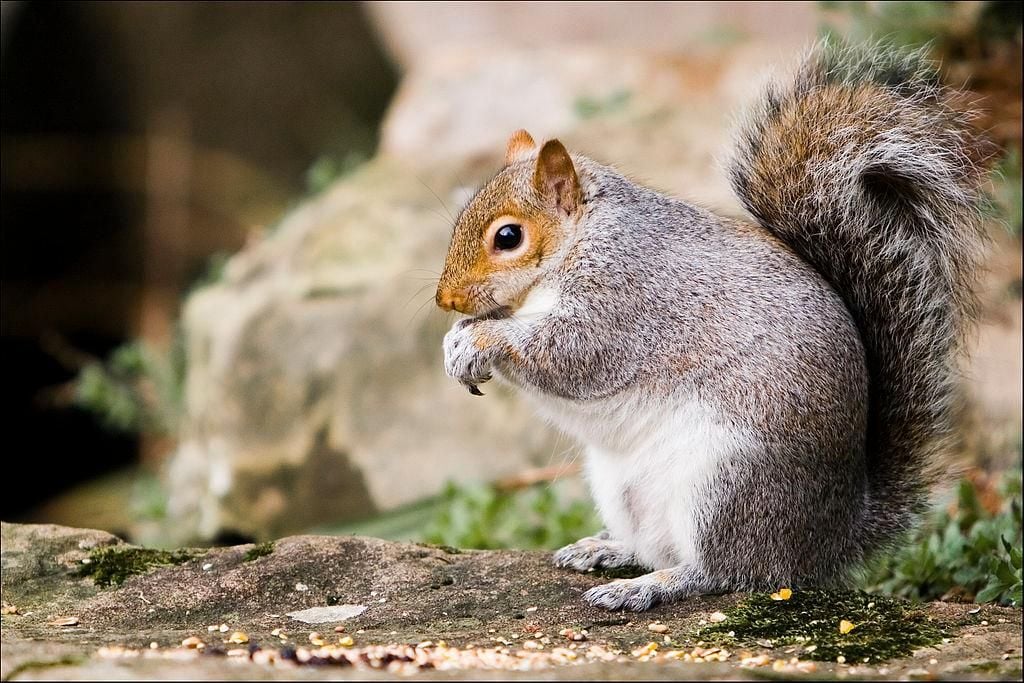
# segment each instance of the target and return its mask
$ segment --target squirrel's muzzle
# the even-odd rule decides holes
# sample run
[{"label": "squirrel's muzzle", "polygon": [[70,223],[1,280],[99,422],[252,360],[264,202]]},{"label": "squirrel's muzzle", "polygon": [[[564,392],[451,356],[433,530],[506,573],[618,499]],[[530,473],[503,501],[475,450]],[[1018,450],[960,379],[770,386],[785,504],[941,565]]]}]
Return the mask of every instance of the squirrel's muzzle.
[{"label": "squirrel's muzzle", "polygon": [[463,291],[443,289],[439,288],[435,296],[436,305],[444,310],[451,311],[458,311],[463,313],[467,313],[466,306],[468,299]]}]

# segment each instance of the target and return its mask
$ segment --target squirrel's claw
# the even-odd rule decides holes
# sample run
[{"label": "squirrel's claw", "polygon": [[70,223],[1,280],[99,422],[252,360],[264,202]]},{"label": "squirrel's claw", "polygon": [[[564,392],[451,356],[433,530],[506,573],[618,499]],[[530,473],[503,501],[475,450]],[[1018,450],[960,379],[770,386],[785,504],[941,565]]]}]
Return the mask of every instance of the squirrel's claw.
[{"label": "squirrel's claw", "polygon": [[490,360],[487,353],[477,348],[474,342],[473,331],[469,324],[457,324],[445,335],[444,344],[445,366],[446,372],[449,376],[459,381],[473,396],[484,396],[477,386],[491,379],[490,366]]}]

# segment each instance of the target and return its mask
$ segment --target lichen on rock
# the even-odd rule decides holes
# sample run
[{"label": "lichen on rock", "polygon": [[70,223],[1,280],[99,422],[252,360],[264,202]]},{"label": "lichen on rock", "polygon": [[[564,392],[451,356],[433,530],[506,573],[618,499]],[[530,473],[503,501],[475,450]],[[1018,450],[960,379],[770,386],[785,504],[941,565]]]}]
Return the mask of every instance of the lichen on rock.
[{"label": "lichen on rock", "polygon": [[155,567],[177,565],[195,558],[202,551],[190,550],[178,550],[172,551],[125,546],[94,549],[79,568],[78,575],[92,578],[96,585],[103,587],[119,585],[132,576],[146,573]]}]

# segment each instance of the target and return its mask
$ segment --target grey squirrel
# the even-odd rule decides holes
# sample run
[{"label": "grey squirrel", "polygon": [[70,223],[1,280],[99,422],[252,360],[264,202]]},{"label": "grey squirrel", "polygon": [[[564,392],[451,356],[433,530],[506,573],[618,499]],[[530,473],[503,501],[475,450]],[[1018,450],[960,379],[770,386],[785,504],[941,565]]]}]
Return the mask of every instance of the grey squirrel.
[{"label": "grey squirrel", "polygon": [[728,171],[736,193],[756,223],[737,222],[638,185],[613,170],[550,140],[538,148],[525,130],[511,136],[504,166],[459,214],[435,298],[439,307],[466,313],[444,337],[445,371],[475,393],[493,374],[527,395],[543,418],[586,445],[585,475],[607,530],[555,552],[556,565],[577,570],[638,564],[653,572],[592,587],[583,598],[593,606],[637,610],[699,593],[844,584],[871,553],[897,542],[926,504],[934,465],[949,446],[957,359],[974,315],[975,276],[984,243],[979,207],[989,148],[921,52],[907,53],[874,45],[842,48],[823,42],[809,51],[789,80],[771,83],[740,125]]}]

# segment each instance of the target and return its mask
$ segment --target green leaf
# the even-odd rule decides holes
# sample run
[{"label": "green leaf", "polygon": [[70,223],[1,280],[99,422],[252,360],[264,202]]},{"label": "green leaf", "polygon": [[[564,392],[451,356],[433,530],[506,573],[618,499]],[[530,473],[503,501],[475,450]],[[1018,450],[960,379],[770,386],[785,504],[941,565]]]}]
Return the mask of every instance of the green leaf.
[{"label": "green leaf", "polygon": [[1003,591],[1003,587],[997,583],[991,584],[982,590],[976,595],[975,602],[980,603],[988,603],[996,600]]}]

